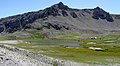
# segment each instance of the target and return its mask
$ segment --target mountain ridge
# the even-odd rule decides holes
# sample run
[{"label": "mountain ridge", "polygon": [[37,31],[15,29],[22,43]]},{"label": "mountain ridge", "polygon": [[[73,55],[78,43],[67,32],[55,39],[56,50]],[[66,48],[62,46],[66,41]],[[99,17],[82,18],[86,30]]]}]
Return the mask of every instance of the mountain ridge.
[{"label": "mountain ridge", "polygon": [[59,4],[52,5],[51,7],[45,8],[47,9],[31,12],[26,13],[13,16],[12,16],[5,18],[0,19],[0,33],[12,33],[14,32],[23,30],[28,29],[34,29],[38,30],[43,31],[47,29],[48,31],[53,32],[57,30],[62,31],[69,31],[74,32],[72,31],[79,32],[80,32],[88,30],[96,31],[100,32],[105,31],[114,31],[112,30],[120,31],[119,29],[120,27],[120,22],[118,16],[119,18],[119,15],[115,16],[117,15],[112,15],[102,9],[103,8],[97,7],[93,9],[76,9],[70,8],[66,5],[65,5],[61,2],[57,3]]}]

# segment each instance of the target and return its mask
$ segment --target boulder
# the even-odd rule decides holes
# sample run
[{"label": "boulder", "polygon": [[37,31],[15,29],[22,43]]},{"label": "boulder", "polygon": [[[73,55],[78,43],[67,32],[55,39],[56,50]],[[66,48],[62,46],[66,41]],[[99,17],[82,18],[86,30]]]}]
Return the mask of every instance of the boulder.
[{"label": "boulder", "polygon": [[89,47],[89,49],[97,51],[104,51],[104,49],[95,47]]}]

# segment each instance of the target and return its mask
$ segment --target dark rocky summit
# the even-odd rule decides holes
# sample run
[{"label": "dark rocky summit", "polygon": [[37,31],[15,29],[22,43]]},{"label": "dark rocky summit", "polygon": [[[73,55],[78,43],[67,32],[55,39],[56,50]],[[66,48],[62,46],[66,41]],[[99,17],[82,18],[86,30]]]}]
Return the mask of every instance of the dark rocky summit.
[{"label": "dark rocky summit", "polygon": [[104,10],[99,7],[95,7],[97,8],[94,8],[93,17],[95,19],[100,19],[98,18],[105,19],[110,22],[113,22],[114,21],[112,17],[109,13],[105,12]]},{"label": "dark rocky summit", "polygon": [[[115,16],[112,15],[102,9],[98,7],[97,7],[93,9],[84,9],[82,10],[78,9],[74,9],[70,8],[62,3],[61,1],[60,3],[53,5],[52,6],[47,8],[43,10],[41,10],[34,12],[30,12],[9,17],[0,19],[0,33],[12,33],[16,31],[20,31],[26,29],[37,29],[42,30],[44,28],[48,28],[46,29],[51,30],[52,28],[56,30],[62,30],[67,31],[65,30],[80,32],[82,30],[98,30],[96,31],[105,30],[119,30],[120,28],[120,24],[119,19],[116,19]],[[106,25],[110,22],[112,22],[112,24],[109,24],[107,27]],[[38,23],[36,24],[33,23]],[[99,23],[100,22],[102,23]],[[38,25],[39,24],[41,25]],[[37,25],[39,26],[36,26]],[[37,28],[34,28],[35,27]]]}]

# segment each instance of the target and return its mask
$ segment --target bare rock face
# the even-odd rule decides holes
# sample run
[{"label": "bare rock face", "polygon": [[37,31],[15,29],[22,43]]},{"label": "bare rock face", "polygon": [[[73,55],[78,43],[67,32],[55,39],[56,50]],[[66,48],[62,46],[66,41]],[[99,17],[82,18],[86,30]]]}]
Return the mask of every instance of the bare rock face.
[{"label": "bare rock face", "polygon": [[68,16],[67,12],[64,10],[62,10],[62,15],[65,16],[63,17]]},{"label": "bare rock face", "polygon": [[53,5],[56,6],[60,9],[62,10],[66,10],[71,9],[69,7],[65,5],[61,2],[57,3],[59,4]]},{"label": "bare rock face", "polygon": [[60,16],[59,10],[63,10],[62,11],[65,17],[65,15],[67,15],[65,11],[65,10],[69,10],[70,8],[62,3],[62,2],[59,3],[54,5],[50,7],[45,9],[43,12],[44,12],[43,15],[47,17],[51,15],[54,16]]},{"label": "bare rock face", "polygon": [[57,30],[59,30],[64,29],[69,30],[69,27],[56,23],[52,23],[46,22],[43,24],[43,26],[49,28],[47,29],[53,28]]},{"label": "bare rock face", "polygon": [[[18,31],[20,31],[24,29],[34,29],[39,28],[39,26],[37,28],[37,26],[32,23],[35,23],[36,22],[40,24],[41,27],[40,28],[41,29],[45,27],[47,27],[49,29],[54,28],[56,30],[60,30],[65,29],[70,31],[72,31],[68,29],[72,29],[72,30],[77,32],[77,31],[89,29],[87,30],[94,30],[92,29],[96,30],[104,28],[103,27],[106,28],[105,30],[111,29],[115,29],[116,30],[120,29],[120,27],[118,26],[120,22],[118,21],[116,20],[118,20],[117,16],[114,15],[114,16],[110,14],[102,9],[98,7],[97,7],[93,9],[81,9],[83,10],[78,9],[74,9],[70,8],[62,3],[61,1],[60,3],[53,5],[52,6],[47,8],[43,10],[41,10],[34,12],[30,12],[18,15],[12,16],[5,18],[0,19],[0,33],[12,33]],[[113,22],[107,26],[106,26],[109,22]],[[46,24],[42,22],[46,22],[47,20],[47,24]],[[115,19],[112,18],[115,17]],[[106,24],[105,22],[106,19]],[[32,28],[31,26],[32,24]],[[35,28],[33,27],[35,26]],[[102,27],[100,26],[104,26]],[[86,22],[88,23],[85,23]],[[94,24],[91,24],[92,23]],[[115,24],[112,24],[113,23]],[[43,25],[44,24],[46,25]],[[100,28],[97,28],[98,27]]]},{"label": "bare rock face", "polygon": [[70,13],[73,18],[76,18],[77,16],[75,12],[72,12]]},{"label": "bare rock face", "polygon": [[91,16],[95,19],[105,19],[110,22],[113,22],[114,21],[112,17],[109,13],[106,12],[102,9],[98,7],[94,8],[93,16]]}]

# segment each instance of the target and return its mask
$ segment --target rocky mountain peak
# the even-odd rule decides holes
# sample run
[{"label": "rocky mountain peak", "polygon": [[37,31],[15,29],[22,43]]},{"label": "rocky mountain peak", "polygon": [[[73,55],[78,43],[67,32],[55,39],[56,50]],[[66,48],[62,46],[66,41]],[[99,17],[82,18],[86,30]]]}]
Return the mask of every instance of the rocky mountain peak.
[{"label": "rocky mountain peak", "polygon": [[52,5],[52,6],[47,8],[43,11],[43,15],[46,16],[51,16],[49,15],[56,16],[60,16],[59,10],[60,12],[60,10],[65,11],[69,10],[70,8],[62,3],[62,2],[57,3],[59,4]]},{"label": "rocky mountain peak", "polygon": [[94,11],[100,12],[104,12],[105,13],[106,12],[107,14],[107,12],[98,6],[95,8],[94,7]]},{"label": "rocky mountain peak", "polygon": [[113,22],[114,21],[112,17],[109,13],[105,11],[101,8],[99,7],[97,7],[93,9],[93,16],[91,16],[95,19],[105,19],[110,22]]},{"label": "rocky mountain peak", "polygon": [[64,6],[65,5],[61,2],[59,2],[58,5],[60,5]]},{"label": "rocky mountain peak", "polygon": [[98,10],[102,9],[98,6],[95,8],[93,8]]},{"label": "rocky mountain peak", "polygon": [[[96,26],[99,21],[104,23],[105,22],[112,22],[116,23],[116,19],[110,14],[102,9],[103,8],[97,7],[93,9],[81,9],[83,10],[70,8],[69,7],[65,5],[61,2],[60,2],[56,4],[43,10],[41,10],[34,12],[30,12],[9,17],[0,19],[0,33],[11,33],[25,29],[41,29],[45,27],[46,29],[46,27],[51,30],[53,30],[50,28],[54,28],[56,30],[76,30],[76,31],[80,29],[81,31],[81,28],[88,28],[89,30],[89,26],[87,27],[83,27],[87,25],[81,22],[87,22],[91,21],[95,23],[96,23],[96,25],[92,25],[90,24],[88,25],[95,27],[90,29],[97,29]],[[101,26],[105,26],[103,27],[108,28],[101,23],[100,27]],[[39,27],[34,24],[35,23],[41,26],[39,26]],[[96,21],[91,20],[91,18],[95,20]],[[52,19],[51,17],[52,15]],[[87,16],[87,20],[86,18]],[[106,26],[106,23],[105,24]],[[31,25],[33,26],[30,26]]]},{"label": "rocky mountain peak", "polygon": [[64,10],[68,10],[69,8],[69,7],[65,5],[61,2],[59,2],[59,3],[52,6],[50,7],[53,8]]}]

